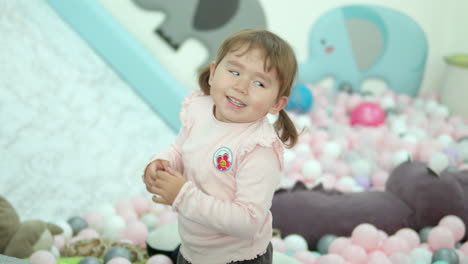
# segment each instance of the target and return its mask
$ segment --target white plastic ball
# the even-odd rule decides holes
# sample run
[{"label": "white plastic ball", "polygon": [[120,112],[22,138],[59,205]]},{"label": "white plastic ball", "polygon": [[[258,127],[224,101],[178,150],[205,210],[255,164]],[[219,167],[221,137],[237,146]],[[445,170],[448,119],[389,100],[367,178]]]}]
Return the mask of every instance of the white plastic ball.
[{"label": "white plastic ball", "polygon": [[428,166],[437,173],[441,173],[443,170],[447,168],[450,162],[448,157],[444,153],[438,152],[434,152],[431,156],[428,163]]},{"label": "white plastic ball", "polygon": [[444,117],[444,118],[449,116],[450,112],[448,108],[444,105],[439,105],[441,104],[437,105],[435,109],[433,110],[433,114],[443,117]]},{"label": "white plastic ball", "polygon": [[423,263],[431,263],[432,258],[432,254],[428,249],[422,248],[416,248],[411,251],[410,256],[412,261],[415,262],[419,261]]},{"label": "white plastic ball", "polygon": [[403,150],[401,150],[394,153],[392,161],[394,166],[397,166],[411,159],[412,157],[411,153],[408,153],[410,152]]},{"label": "white plastic ball", "polygon": [[302,169],[303,176],[308,179],[315,179],[321,176],[322,172],[322,168],[321,163],[314,159],[310,159],[305,162]]},{"label": "white plastic ball", "polygon": [[296,118],[294,123],[295,123],[297,129],[300,131],[304,129],[306,129],[306,130],[312,127],[312,123],[309,116],[307,115],[301,115]]},{"label": "white plastic ball", "polygon": [[308,250],[308,245],[306,240],[301,236],[297,234],[290,234],[285,237],[284,240],[285,243],[289,252],[296,252]]},{"label": "white plastic ball", "polygon": [[295,151],[294,151],[290,149],[286,149],[285,148],[283,157],[285,166],[287,167],[291,162],[295,160],[297,156]]},{"label": "white plastic ball", "polygon": [[404,134],[406,133],[408,129],[407,128],[406,121],[402,119],[396,119],[391,125],[391,130],[395,135],[399,135]]},{"label": "white plastic ball", "polygon": [[447,147],[454,143],[455,141],[452,136],[451,136],[447,134],[440,134],[437,138],[437,142],[439,142],[443,147]]},{"label": "white plastic ball", "polygon": [[413,144],[417,144],[419,141],[418,136],[414,135],[416,134],[410,133],[405,134],[402,138],[402,141],[405,143]]},{"label": "white plastic ball", "polygon": [[460,159],[466,162],[468,162],[468,140],[463,140],[457,144],[457,148]]},{"label": "white plastic ball", "polygon": [[328,157],[335,158],[336,158],[340,155],[342,151],[341,146],[338,142],[332,141],[330,141],[326,143],[323,148],[323,154]]},{"label": "white plastic ball", "polygon": [[300,143],[296,145],[294,149],[296,151],[296,155],[310,155],[311,151],[311,147],[307,144],[303,143]]},{"label": "white plastic ball", "polygon": [[91,209],[90,211],[94,212],[98,212],[106,216],[111,215],[115,215],[116,213],[115,206],[109,203],[103,203],[105,204],[101,204]]},{"label": "white plastic ball", "polygon": [[148,230],[151,230],[157,227],[158,227],[159,221],[159,217],[154,213],[145,213],[140,219],[140,221],[144,223],[147,226]]},{"label": "white plastic ball", "polygon": [[395,102],[395,101],[392,97],[388,96],[381,98],[380,104],[383,109],[394,109],[396,105]]},{"label": "white plastic ball", "polygon": [[117,239],[120,238],[120,234],[122,230],[126,227],[126,223],[124,218],[120,216],[116,215],[110,215],[105,218],[103,227],[102,236],[105,238],[113,239]]},{"label": "white plastic ball", "polygon": [[72,237],[73,233],[73,231],[70,225],[65,221],[57,221],[59,222],[55,223],[63,229],[63,233],[62,233],[65,239],[70,239]]},{"label": "white plastic ball", "polygon": [[292,188],[296,182],[297,181],[288,177],[281,177],[280,184],[279,188],[283,188],[288,189]]},{"label": "white plastic ball", "polygon": [[370,175],[372,169],[372,165],[371,162],[365,159],[359,159],[351,163],[351,167],[353,174],[353,175],[357,176],[358,175]]},{"label": "white plastic ball", "polygon": [[432,100],[429,100],[425,102],[424,106],[424,110],[428,113],[430,114],[435,112],[438,106],[438,103],[436,101]]},{"label": "white plastic ball", "polygon": [[356,185],[356,184],[355,180],[351,177],[347,176],[343,176],[345,177],[340,178],[338,182],[339,184],[350,185],[352,186]]}]

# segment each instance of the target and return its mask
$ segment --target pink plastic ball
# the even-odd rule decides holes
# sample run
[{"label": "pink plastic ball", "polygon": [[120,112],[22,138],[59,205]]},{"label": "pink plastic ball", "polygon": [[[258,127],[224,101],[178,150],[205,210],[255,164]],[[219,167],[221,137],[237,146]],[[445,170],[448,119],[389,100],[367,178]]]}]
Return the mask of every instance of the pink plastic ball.
[{"label": "pink plastic ball", "polygon": [[368,263],[377,264],[392,264],[391,262],[383,252],[379,251],[372,251],[368,256]]},{"label": "pink plastic ball", "polygon": [[58,235],[54,236],[54,241],[53,245],[59,250],[62,249],[65,244],[65,239],[64,235],[60,234],[62,235]]},{"label": "pink plastic ball", "polygon": [[132,202],[128,200],[121,200],[117,202],[115,206],[116,212],[122,211],[135,210]]},{"label": "pink plastic ball", "polygon": [[326,254],[328,255],[324,255],[318,258],[317,263],[318,264],[345,264],[346,262],[340,255],[332,254]]},{"label": "pink plastic ball", "polygon": [[337,238],[333,240],[331,244],[329,246],[328,253],[339,254],[337,255],[341,254],[341,253],[343,249],[351,244],[351,240],[349,238],[343,237],[337,237]]},{"label": "pink plastic ball", "polygon": [[104,218],[104,216],[102,213],[98,212],[87,212],[84,217],[89,227],[94,229],[97,230],[101,230]]},{"label": "pink plastic ball", "polygon": [[442,226],[437,226],[430,230],[427,238],[427,242],[431,250],[434,251],[441,248],[453,248],[455,244],[455,240],[451,230],[446,227]]},{"label": "pink plastic ball", "polygon": [[409,228],[403,228],[396,232],[395,236],[401,237],[402,238],[407,241],[410,250],[415,248],[419,246],[420,242],[420,238],[417,232]]},{"label": "pink plastic ball", "polygon": [[123,208],[122,209],[118,209],[116,210],[118,215],[122,217],[127,223],[130,222],[134,221],[138,219],[138,215],[137,214],[133,209]]},{"label": "pink plastic ball", "polygon": [[376,227],[372,225],[367,223],[363,223],[354,228],[351,235],[351,239],[352,243],[361,247],[368,252],[376,248],[377,244],[378,244],[379,238],[378,231]]},{"label": "pink plastic ball", "polygon": [[128,259],[121,257],[116,257],[111,259],[106,263],[109,264],[131,264],[131,263]]},{"label": "pink plastic ball", "polygon": [[318,257],[309,251],[298,251],[293,257],[298,260],[302,262],[304,264],[315,264],[318,258]]},{"label": "pink plastic ball", "polygon": [[147,213],[150,209],[150,200],[142,196],[135,196],[131,201],[135,210],[137,214],[141,215]]},{"label": "pink plastic ball", "polygon": [[77,235],[83,239],[98,238],[100,237],[99,233],[95,230],[90,228],[88,228],[81,230]]},{"label": "pink plastic ball", "polygon": [[409,246],[407,241],[400,237],[394,236],[390,236],[383,244],[382,248],[383,250],[388,256],[392,255],[396,253],[405,253],[409,251]]},{"label": "pink plastic ball", "polygon": [[367,259],[367,255],[366,251],[362,248],[356,245],[351,244],[343,249],[341,252],[341,256],[343,256],[345,260],[349,261],[350,263],[361,264],[365,264]]},{"label": "pink plastic ball", "polygon": [[158,254],[153,256],[147,260],[146,264],[173,264],[172,260],[166,256],[161,254]]},{"label": "pink plastic ball", "polygon": [[468,256],[468,242],[464,242],[466,243],[463,243],[461,247],[458,249],[461,251],[466,255]]},{"label": "pink plastic ball", "polygon": [[146,225],[140,221],[133,221],[128,224],[126,228],[122,231],[122,238],[127,239],[134,242],[135,243],[141,245],[145,245],[146,238],[148,234],[148,229]]},{"label": "pink plastic ball", "polygon": [[357,105],[351,112],[350,120],[352,125],[372,126],[373,127],[381,125],[385,122],[385,113],[380,105],[372,102],[364,102]]},{"label": "pink plastic ball", "polygon": [[57,263],[56,259],[53,255],[53,254],[47,251],[43,250],[41,250],[34,252],[29,258],[29,262],[31,262],[33,264],[55,264]]},{"label": "pink plastic ball", "polygon": [[438,225],[441,226],[447,227],[452,233],[456,242],[461,240],[464,237],[466,229],[464,222],[457,216],[453,215],[450,215],[443,217],[440,221]]}]

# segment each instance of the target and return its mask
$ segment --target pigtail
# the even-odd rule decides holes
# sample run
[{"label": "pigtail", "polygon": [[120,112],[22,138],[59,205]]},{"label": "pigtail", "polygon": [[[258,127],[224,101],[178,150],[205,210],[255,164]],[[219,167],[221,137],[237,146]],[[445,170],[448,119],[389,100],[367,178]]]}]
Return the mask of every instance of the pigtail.
[{"label": "pigtail", "polygon": [[201,68],[200,71],[198,80],[200,89],[202,90],[205,95],[210,95],[210,87],[209,83],[210,73],[210,66],[208,65]]},{"label": "pigtail", "polygon": [[280,110],[278,118],[274,124],[274,127],[276,132],[280,139],[288,148],[292,148],[297,143],[298,139],[298,133],[296,128],[293,122],[292,121],[289,117],[285,110]]}]

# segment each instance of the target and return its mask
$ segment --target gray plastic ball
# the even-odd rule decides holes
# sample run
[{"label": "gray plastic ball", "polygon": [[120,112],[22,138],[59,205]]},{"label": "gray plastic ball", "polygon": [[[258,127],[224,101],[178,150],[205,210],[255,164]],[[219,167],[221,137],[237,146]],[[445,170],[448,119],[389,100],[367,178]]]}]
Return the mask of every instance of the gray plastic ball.
[{"label": "gray plastic ball", "polygon": [[317,243],[317,251],[321,253],[323,255],[328,253],[328,249],[330,245],[336,238],[336,236],[331,234],[326,234],[319,239]]},{"label": "gray plastic ball", "polygon": [[105,252],[103,259],[104,259],[104,263],[106,263],[113,258],[120,257],[126,258],[127,259],[131,262],[133,262],[132,257],[132,256],[129,250],[123,247],[118,246],[114,246]]},{"label": "gray plastic ball", "polygon": [[423,243],[427,242],[427,238],[429,233],[432,229],[432,227],[428,226],[427,226],[423,228],[419,231],[419,235],[421,243]]},{"label": "gray plastic ball", "polygon": [[88,256],[84,258],[79,261],[78,264],[102,264],[100,260],[98,258],[90,256]]},{"label": "gray plastic ball", "polygon": [[450,264],[459,264],[459,260],[458,255],[455,251],[455,250],[448,248],[440,248],[434,252],[432,258],[432,262],[440,261],[444,261]]},{"label": "gray plastic ball", "polygon": [[87,224],[86,220],[81,217],[77,216],[73,217],[67,220],[68,223],[71,227],[74,235],[78,234],[80,231],[88,227],[88,222]]}]

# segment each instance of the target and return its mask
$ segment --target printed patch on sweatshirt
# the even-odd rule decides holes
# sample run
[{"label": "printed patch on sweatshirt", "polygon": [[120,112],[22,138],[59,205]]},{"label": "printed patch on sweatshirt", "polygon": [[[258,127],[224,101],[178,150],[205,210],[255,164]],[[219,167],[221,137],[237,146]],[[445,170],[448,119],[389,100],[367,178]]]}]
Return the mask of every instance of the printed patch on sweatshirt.
[{"label": "printed patch on sweatshirt", "polygon": [[232,167],[233,161],[233,156],[232,152],[229,148],[225,147],[220,147],[214,154],[213,156],[213,160],[215,168],[221,171],[227,171]]}]

